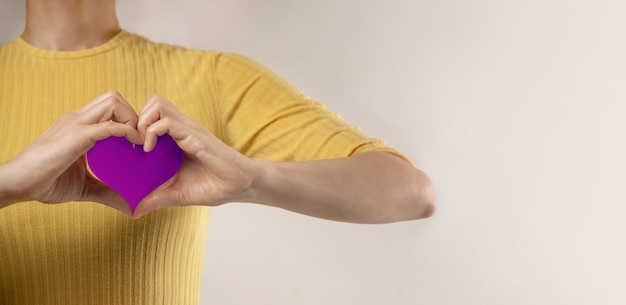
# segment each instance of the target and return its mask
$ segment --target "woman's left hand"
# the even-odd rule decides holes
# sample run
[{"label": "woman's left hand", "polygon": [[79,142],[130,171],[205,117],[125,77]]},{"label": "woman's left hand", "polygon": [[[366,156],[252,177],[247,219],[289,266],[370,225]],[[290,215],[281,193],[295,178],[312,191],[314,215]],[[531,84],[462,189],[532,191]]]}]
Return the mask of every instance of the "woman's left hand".
[{"label": "woman's left hand", "polygon": [[133,215],[136,218],[162,207],[195,205],[214,206],[237,200],[250,186],[253,179],[254,161],[246,157],[227,145],[216,137],[200,123],[182,114],[176,107],[163,97],[158,95],[153,95],[140,112],[137,128],[139,132],[145,139],[144,148],[146,152],[150,151],[155,147],[158,135],[169,134],[185,153],[183,163],[179,172],[169,183],[155,190],[143,199],[138,205]]}]

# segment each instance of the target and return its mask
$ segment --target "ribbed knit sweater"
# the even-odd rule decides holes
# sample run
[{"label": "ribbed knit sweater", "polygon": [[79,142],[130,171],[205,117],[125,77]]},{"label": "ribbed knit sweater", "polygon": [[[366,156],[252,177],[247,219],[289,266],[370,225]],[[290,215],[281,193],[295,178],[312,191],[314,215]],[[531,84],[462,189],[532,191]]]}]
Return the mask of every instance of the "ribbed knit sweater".
[{"label": "ribbed knit sweater", "polygon": [[[308,98],[270,70],[243,56],[196,50],[152,42],[140,36],[123,31],[102,46],[87,50],[64,52],[38,49],[18,37],[0,48],[0,163],[9,162],[64,114],[82,107],[101,94],[112,89],[119,91],[137,112],[154,92],[168,99],[184,114],[200,122],[224,142],[250,157],[282,161],[322,159],[347,156],[360,152],[378,150],[399,154],[382,141],[370,138],[329,111],[321,104]],[[22,202],[0,209],[0,304],[197,304],[209,214],[209,207],[179,207],[162,209],[134,220],[111,208],[93,202],[75,202],[50,205],[37,202]]]}]

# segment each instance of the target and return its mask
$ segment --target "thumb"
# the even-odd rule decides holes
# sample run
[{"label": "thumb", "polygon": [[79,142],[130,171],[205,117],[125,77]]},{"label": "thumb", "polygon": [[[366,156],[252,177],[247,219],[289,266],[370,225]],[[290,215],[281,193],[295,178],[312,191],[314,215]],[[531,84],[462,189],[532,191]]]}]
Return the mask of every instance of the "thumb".
[{"label": "thumb", "polygon": [[136,219],[142,216],[158,209],[166,207],[175,205],[175,199],[172,191],[166,187],[164,188],[159,188],[155,190],[149,194],[139,202],[135,209],[132,213],[132,217]]},{"label": "thumb", "polygon": [[113,208],[119,211],[128,216],[133,216],[130,206],[126,200],[120,195],[115,191],[106,185],[99,181],[90,181],[87,186],[86,195],[84,200],[96,202],[100,203]]}]

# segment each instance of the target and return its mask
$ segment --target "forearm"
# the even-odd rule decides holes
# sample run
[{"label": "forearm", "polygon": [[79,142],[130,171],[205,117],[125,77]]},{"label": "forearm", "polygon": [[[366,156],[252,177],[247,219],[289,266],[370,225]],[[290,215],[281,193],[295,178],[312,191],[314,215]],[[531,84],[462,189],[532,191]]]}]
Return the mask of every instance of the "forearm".
[{"label": "forearm", "polygon": [[388,153],[380,152],[369,152],[346,158],[300,162],[272,162],[258,159],[258,173],[249,189],[244,195],[243,201],[260,203],[278,207],[295,212],[320,218],[340,221],[360,223],[382,223],[416,219],[428,217],[434,212],[435,200],[432,185],[428,177],[405,161]]},{"label": "forearm", "polygon": [[12,180],[10,177],[10,171],[7,164],[0,164],[0,208],[3,208],[7,206],[17,202],[17,197],[12,186]]}]

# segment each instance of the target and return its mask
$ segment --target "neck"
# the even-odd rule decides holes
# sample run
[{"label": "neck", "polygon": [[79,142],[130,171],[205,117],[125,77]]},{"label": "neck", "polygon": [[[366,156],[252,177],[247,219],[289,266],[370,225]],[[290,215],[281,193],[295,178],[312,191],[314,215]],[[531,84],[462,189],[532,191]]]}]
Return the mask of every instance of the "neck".
[{"label": "neck", "polygon": [[104,44],[121,31],[117,18],[115,8],[115,0],[27,0],[27,14],[25,30],[21,37],[30,44],[38,48],[61,51],[73,51],[91,48]]}]

